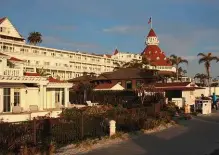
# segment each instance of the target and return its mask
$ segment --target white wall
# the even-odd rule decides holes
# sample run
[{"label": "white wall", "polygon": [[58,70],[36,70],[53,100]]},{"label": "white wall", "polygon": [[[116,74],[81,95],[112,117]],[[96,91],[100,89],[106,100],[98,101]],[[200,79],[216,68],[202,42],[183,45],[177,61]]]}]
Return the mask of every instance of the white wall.
[{"label": "white wall", "polygon": [[60,110],[55,110],[51,111],[45,111],[35,112],[29,113],[13,114],[10,113],[6,114],[0,114],[0,120],[2,120],[4,122],[18,122],[22,121],[33,120],[35,116],[36,117],[41,116],[46,116],[56,118],[60,116],[58,115],[60,115],[62,111]]},{"label": "white wall", "polygon": [[39,90],[39,88],[32,87],[34,88],[28,87],[27,90],[27,94],[25,96],[25,105],[23,105],[24,111],[27,110],[25,111],[29,111],[29,105],[38,105],[36,106],[40,107],[40,98],[39,93],[40,95]]},{"label": "white wall", "polygon": [[186,98],[185,99],[186,104],[185,102],[185,104],[193,105],[195,102],[195,91],[182,91],[182,97]]}]

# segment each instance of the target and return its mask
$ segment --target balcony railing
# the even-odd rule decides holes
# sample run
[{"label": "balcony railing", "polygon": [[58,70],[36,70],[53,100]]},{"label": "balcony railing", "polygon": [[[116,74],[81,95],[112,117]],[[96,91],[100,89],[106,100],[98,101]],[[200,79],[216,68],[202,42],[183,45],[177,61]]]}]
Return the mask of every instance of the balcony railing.
[{"label": "balcony railing", "polygon": [[22,76],[21,71],[21,69],[9,68],[8,68],[4,70],[4,75],[11,76]]}]

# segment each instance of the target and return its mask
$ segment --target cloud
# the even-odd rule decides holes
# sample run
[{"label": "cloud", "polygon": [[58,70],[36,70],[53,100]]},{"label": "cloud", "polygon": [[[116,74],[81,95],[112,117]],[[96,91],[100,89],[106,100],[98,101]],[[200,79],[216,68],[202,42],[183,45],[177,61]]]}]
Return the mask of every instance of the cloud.
[{"label": "cloud", "polygon": [[139,32],[144,30],[145,28],[145,26],[132,26],[125,25],[121,26],[116,26],[109,28],[107,28],[103,29],[103,32],[112,33],[114,33],[127,34]]},{"label": "cloud", "polygon": [[56,48],[59,47],[60,47],[67,50],[67,49],[70,50],[74,50],[87,51],[89,52],[93,50],[99,49],[102,48],[98,45],[90,43],[79,42],[75,42],[63,39],[63,38],[52,36],[44,36],[43,39],[43,43],[47,45],[51,45],[54,46],[55,44]]}]

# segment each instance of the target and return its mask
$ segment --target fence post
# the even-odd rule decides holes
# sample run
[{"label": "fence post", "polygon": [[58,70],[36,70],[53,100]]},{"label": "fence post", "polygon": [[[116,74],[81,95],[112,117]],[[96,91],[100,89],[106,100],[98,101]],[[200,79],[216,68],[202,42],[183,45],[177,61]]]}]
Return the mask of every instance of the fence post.
[{"label": "fence post", "polygon": [[33,141],[35,146],[36,144],[37,139],[36,141],[37,134],[36,136],[37,133],[36,130],[37,130],[36,127],[36,119],[34,117],[33,122]]},{"label": "fence post", "polygon": [[85,138],[84,137],[84,116],[82,111],[81,113],[81,139]]},{"label": "fence post", "polygon": [[110,134],[109,132],[110,136],[111,136],[115,134],[116,132],[116,121],[112,120],[109,122],[109,126]]}]

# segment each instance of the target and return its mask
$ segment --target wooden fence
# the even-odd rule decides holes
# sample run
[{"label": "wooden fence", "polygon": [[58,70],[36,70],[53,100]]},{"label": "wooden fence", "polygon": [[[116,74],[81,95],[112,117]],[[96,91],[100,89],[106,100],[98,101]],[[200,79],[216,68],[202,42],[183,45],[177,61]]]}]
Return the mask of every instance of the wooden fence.
[{"label": "wooden fence", "polygon": [[63,117],[59,118],[45,118],[41,119],[17,123],[0,123],[0,151],[19,151],[20,147],[25,145],[28,146],[44,147],[50,145],[51,142],[59,146],[62,146],[67,144],[77,142],[89,138],[101,137],[108,134],[108,121],[112,119],[116,121],[116,127],[117,131],[121,131],[128,132],[138,130],[142,128],[140,122],[147,119],[147,108],[142,108],[124,109],[110,110],[103,114],[92,115],[84,114],[83,112],[67,119]]}]

